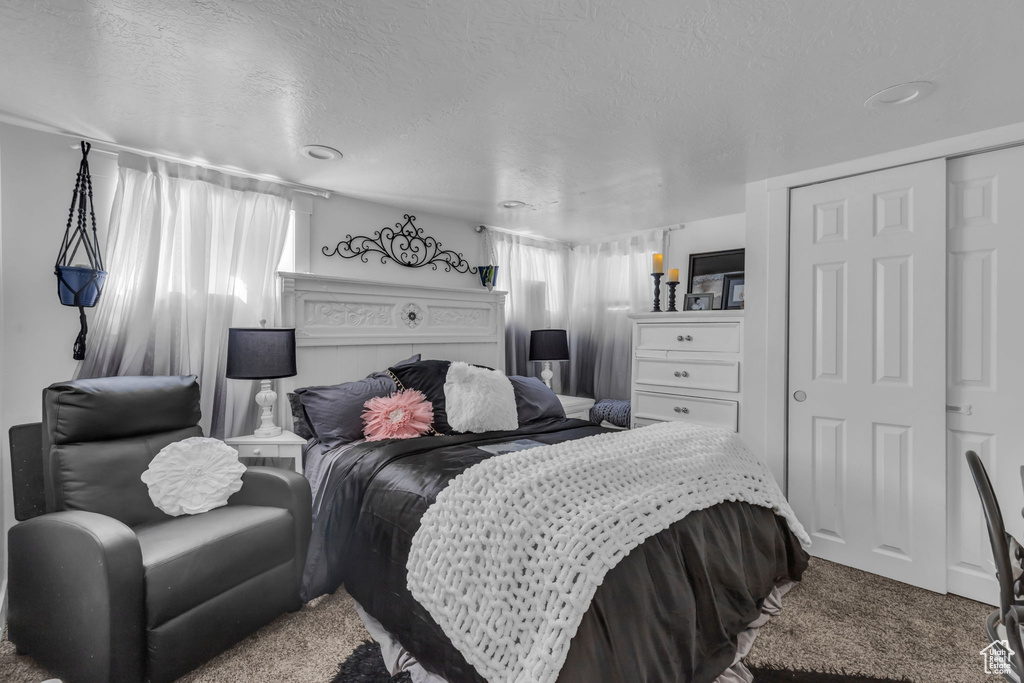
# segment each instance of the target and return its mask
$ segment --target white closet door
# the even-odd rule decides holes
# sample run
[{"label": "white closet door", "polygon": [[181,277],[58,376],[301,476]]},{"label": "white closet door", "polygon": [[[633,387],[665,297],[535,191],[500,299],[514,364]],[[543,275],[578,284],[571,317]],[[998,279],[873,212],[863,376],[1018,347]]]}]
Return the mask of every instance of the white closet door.
[{"label": "white closet door", "polygon": [[811,554],[943,593],[946,587],[945,349],[946,163],[940,159],[792,190],[790,221],[789,493],[791,504],[813,539]]},{"label": "white closet door", "polygon": [[948,500],[949,591],[995,605],[998,599],[994,565],[979,497],[963,456],[966,450],[976,450],[985,464],[997,494],[1007,530],[1020,540],[1024,527],[1021,512],[1024,499],[1019,468],[1024,462],[1024,269],[1024,148],[1018,147],[952,160],[948,166],[949,313],[948,404]]}]

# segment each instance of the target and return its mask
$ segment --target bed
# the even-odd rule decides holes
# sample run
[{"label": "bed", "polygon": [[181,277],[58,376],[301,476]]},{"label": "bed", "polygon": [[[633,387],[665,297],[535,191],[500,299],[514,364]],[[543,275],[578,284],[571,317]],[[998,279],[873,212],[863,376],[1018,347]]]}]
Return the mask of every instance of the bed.
[{"label": "bed", "polygon": [[[495,456],[485,447],[525,438],[543,444],[552,451],[630,438],[586,421],[564,418],[556,404],[541,397],[518,407],[517,428],[374,442],[312,439],[307,445],[305,470],[314,491],[314,528],[303,584],[305,600],[344,587],[356,600],[365,623],[382,647],[392,668],[409,668],[415,680],[462,682],[484,680],[453,640],[450,624],[443,624],[410,593],[409,559],[424,519],[442,491],[453,491],[456,476],[492,458],[509,458],[530,453]],[[786,520],[765,506],[733,499],[691,511],[628,551],[601,578],[557,665],[557,681],[714,681],[734,664],[748,626],[757,623],[785,589],[802,576],[808,557]],[[296,327],[299,375],[284,384],[282,394],[305,387],[355,382],[412,358],[461,361],[492,367],[504,366],[503,295],[499,292],[407,287],[287,273],[284,277],[283,322]],[[534,680],[521,673],[517,680]]]}]

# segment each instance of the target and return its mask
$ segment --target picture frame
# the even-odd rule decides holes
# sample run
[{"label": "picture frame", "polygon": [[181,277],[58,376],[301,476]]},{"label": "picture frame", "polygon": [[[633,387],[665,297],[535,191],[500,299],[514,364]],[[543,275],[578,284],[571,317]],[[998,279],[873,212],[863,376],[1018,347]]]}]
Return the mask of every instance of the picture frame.
[{"label": "picture frame", "polygon": [[714,293],[697,293],[695,294],[687,293],[684,298],[683,305],[683,311],[692,311],[711,310],[714,303]]},{"label": "picture frame", "polygon": [[723,309],[730,310],[739,310],[744,308],[744,273],[731,273],[725,275],[723,290]]},{"label": "picture frame", "polygon": [[713,310],[720,310],[724,308],[725,280],[725,274],[737,274],[742,276],[745,266],[745,249],[732,249],[719,251],[690,254],[687,284],[687,293],[712,293],[714,297]]}]

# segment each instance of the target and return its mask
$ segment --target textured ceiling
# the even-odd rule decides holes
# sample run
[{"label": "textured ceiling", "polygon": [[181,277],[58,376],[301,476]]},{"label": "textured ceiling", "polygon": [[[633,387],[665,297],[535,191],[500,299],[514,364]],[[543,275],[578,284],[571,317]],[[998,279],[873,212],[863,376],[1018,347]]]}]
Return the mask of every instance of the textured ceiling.
[{"label": "textured ceiling", "polygon": [[[1019,87],[1024,56],[1024,3],[1016,0],[734,0],[378,0],[322,1],[136,0],[54,1],[0,0],[0,113],[100,140],[318,186],[351,196],[569,239],[624,232],[743,211],[744,182],[1024,120],[1024,88]],[[868,111],[861,102],[882,87],[909,80],[933,80],[939,87],[931,97],[910,107]],[[341,162],[317,162],[298,156],[298,147],[313,142],[337,147],[346,154]],[[496,208],[505,199],[523,199],[529,206],[516,211]]]}]

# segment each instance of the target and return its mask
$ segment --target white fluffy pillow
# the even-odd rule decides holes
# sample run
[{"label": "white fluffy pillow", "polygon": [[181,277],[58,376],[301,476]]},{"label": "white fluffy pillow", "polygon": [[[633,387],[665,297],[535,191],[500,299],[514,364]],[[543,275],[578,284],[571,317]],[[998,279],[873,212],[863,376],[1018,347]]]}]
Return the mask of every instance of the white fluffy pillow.
[{"label": "white fluffy pillow", "polygon": [[151,499],[156,506],[168,515],[174,516],[203,513],[226,504],[228,498],[242,487],[241,477],[247,468],[239,462],[236,450],[219,440],[205,437],[192,437],[167,445],[155,456],[141,478],[147,485]]},{"label": "white fluffy pillow", "polygon": [[509,379],[499,371],[476,367],[463,362],[452,362],[447,372],[444,388],[447,418],[452,430],[477,433],[501,430],[515,430],[519,427],[514,389]]}]

